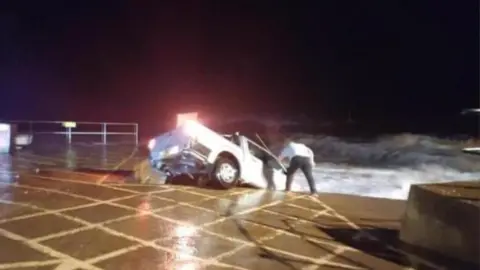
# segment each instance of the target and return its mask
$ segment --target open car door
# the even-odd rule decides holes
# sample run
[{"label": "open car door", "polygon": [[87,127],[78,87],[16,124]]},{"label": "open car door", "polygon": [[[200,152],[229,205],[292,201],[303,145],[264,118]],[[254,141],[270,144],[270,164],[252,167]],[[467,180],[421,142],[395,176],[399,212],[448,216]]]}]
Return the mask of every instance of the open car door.
[{"label": "open car door", "polygon": [[261,173],[265,182],[261,183],[258,183],[258,187],[264,187],[273,189],[277,189],[279,187],[285,186],[286,180],[286,169],[278,158],[270,151],[264,147],[260,146],[255,142],[247,138],[245,139],[249,146],[248,149],[250,152],[250,156],[255,156],[255,160],[259,161],[257,166],[260,165],[259,169],[259,173]]},{"label": "open car door", "polygon": [[243,136],[247,146],[246,150],[250,152],[246,156],[246,162],[248,162],[251,172],[248,179],[244,178],[248,183],[261,188],[266,188],[277,189],[277,187],[285,186],[285,183],[287,179],[286,171],[287,171],[285,167],[275,155],[266,148],[259,145],[255,142]]}]

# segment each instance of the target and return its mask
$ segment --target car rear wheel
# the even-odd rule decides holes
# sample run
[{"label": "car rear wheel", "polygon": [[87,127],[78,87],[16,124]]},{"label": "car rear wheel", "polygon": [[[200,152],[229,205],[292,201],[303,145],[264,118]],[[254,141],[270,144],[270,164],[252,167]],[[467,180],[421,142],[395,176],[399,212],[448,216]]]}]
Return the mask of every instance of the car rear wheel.
[{"label": "car rear wheel", "polygon": [[214,168],[212,172],[211,178],[217,182],[222,188],[227,189],[231,188],[237,185],[239,178],[239,170],[235,162],[230,159],[224,157],[220,157],[216,160]]}]

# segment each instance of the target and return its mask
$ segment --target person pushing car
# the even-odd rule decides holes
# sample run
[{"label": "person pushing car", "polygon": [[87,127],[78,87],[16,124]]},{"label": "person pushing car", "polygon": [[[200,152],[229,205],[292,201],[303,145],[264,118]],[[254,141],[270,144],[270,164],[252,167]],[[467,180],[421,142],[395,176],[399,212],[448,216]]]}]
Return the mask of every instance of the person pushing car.
[{"label": "person pushing car", "polygon": [[285,144],[283,149],[278,157],[280,161],[289,160],[289,166],[286,173],[287,177],[286,182],[286,191],[291,191],[291,186],[295,172],[299,169],[302,171],[306,178],[312,195],[317,193],[313,176],[312,171],[313,166],[315,166],[314,155],[313,151],[308,147],[304,144],[286,140]]}]

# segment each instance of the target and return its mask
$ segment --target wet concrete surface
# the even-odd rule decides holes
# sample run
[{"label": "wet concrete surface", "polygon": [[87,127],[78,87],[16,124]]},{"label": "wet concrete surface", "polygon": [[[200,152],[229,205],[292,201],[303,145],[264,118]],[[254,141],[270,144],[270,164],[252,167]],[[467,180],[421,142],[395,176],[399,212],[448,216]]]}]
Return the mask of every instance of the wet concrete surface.
[{"label": "wet concrete surface", "polygon": [[148,185],[136,183],[131,176],[133,167],[146,157],[132,146],[96,146],[84,144],[70,147],[47,147],[21,150],[12,155],[0,155],[0,269],[180,269],[184,270],[215,269],[404,269],[413,265],[420,269],[441,269],[435,260],[421,258],[403,251],[398,247],[397,235],[405,205],[403,201],[365,198],[345,195],[324,194],[314,197],[304,194],[241,188],[226,190],[203,189],[186,185]]}]

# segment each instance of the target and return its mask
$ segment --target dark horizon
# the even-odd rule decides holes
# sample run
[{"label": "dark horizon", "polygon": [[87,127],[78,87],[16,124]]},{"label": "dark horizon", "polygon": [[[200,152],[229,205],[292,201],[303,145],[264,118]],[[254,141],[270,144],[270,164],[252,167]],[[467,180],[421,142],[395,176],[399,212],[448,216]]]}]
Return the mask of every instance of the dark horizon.
[{"label": "dark horizon", "polygon": [[479,106],[479,46],[478,1],[467,1],[450,4],[430,1],[417,2],[413,5],[388,2],[376,2],[264,1],[221,2],[215,1],[147,1],[142,4],[131,1],[85,1],[79,3],[56,1],[6,1],[0,4],[1,61],[0,68],[0,119],[13,119],[139,122],[145,133],[164,129],[166,120],[181,112],[196,110],[210,114],[228,115],[270,113],[279,115],[304,114],[311,118],[332,121],[346,120],[350,111],[356,121],[367,122],[373,129],[376,122],[379,130],[390,123],[397,130],[427,132],[449,130],[453,133],[477,129],[474,117],[460,117],[461,109]]}]

